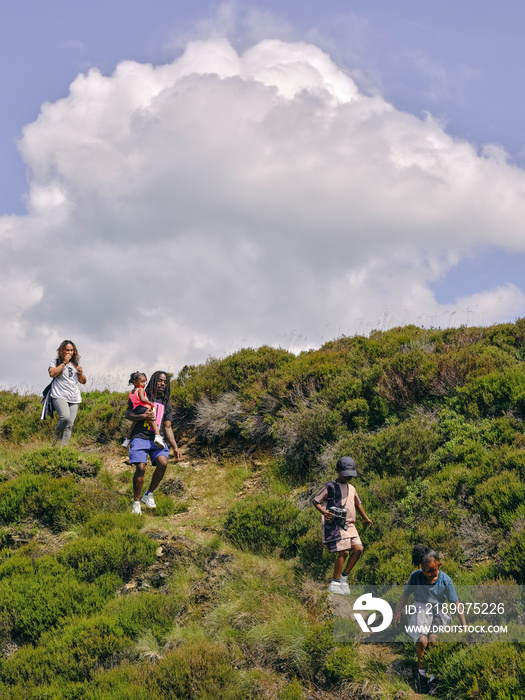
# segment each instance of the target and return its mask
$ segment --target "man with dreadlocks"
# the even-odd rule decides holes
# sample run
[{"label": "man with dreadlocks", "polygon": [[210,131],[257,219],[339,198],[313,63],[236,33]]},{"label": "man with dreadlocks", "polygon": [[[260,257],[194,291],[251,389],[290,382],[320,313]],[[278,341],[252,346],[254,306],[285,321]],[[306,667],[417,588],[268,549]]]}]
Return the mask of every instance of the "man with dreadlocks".
[{"label": "man with dreadlocks", "polygon": [[[173,416],[173,410],[170,401],[170,383],[168,374],[162,370],[153,373],[146,388],[146,394],[154,404],[154,407],[139,415],[133,412],[133,405],[129,399],[125,418],[134,422],[130,437],[129,454],[130,463],[135,466],[135,472],[133,477],[134,497],[132,512],[137,515],[141,515],[141,502],[149,508],[156,508],[153,493],[165,474],[169,455],[169,446],[173,447],[175,460],[181,460],[181,453],[176,442],[171,425]],[[152,464],[155,468],[149,488],[141,497],[148,455]],[[154,442],[154,432],[148,420],[155,420],[168,446],[161,447]]]}]

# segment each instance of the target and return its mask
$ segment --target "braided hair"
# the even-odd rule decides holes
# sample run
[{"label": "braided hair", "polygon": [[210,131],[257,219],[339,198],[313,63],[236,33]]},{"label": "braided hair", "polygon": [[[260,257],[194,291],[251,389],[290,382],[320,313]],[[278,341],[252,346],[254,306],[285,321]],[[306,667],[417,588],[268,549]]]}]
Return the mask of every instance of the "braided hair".
[{"label": "braided hair", "polygon": [[[168,373],[164,371],[155,371],[152,375],[146,387],[146,393],[151,401],[160,400],[165,405],[169,401],[170,395],[170,378]],[[158,380],[161,374],[166,376],[166,385],[162,395],[158,396],[157,392]]]}]

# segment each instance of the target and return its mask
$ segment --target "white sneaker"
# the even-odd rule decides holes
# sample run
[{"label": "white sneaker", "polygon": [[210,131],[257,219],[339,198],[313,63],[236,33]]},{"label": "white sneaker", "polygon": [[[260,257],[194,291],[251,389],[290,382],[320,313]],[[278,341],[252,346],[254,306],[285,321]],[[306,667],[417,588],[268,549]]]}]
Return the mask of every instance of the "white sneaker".
[{"label": "white sneaker", "polygon": [[141,499],[141,502],[145,504],[148,508],[154,509],[156,508],[156,504],[152,492],[148,492],[143,495]]},{"label": "white sneaker", "polygon": [[133,503],[132,508],[132,513],[137,515],[141,515],[141,506],[140,501],[135,500]]},{"label": "white sneaker", "polygon": [[328,587],[328,592],[334,594],[345,595],[345,592],[340,582],[332,580]]},{"label": "white sneaker", "polygon": [[164,448],[166,447],[165,443],[163,439],[160,435],[156,435],[153,440],[156,445],[162,448]]},{"label": "white sneaker", "polygon": [[127,448],[128,447],[130,443],[130,439],[126,438],[126,440],[125,438],[122,444],[122,448],[123,447]]},{"label": "white sneaker", "polygon": [[348,579],[345,577],[341,576],[340,583],[343,595],[350,595],[351,592],[350,587],[348,583]]}]

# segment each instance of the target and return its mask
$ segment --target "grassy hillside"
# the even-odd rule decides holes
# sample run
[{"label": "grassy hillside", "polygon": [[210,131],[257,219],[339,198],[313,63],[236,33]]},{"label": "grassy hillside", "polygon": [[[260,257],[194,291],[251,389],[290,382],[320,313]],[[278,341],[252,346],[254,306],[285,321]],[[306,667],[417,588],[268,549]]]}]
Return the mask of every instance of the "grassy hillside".
[{"label": "grassy hillside", "polygon": [[[405,584],[411,572],[410,551],[419,542],[437,549],[456,585],[492,581],[525,584],[525,320],[489,328],[426,330],[410,327],[337,340],[298,356],[273,348],[244,349],[226,358],[184,368],[171,384],[177,432],[184,451],[184,462],[170,465],[157,499],[158,509],[139,518],[130,516],[131,472],[125,451],[117,446],[126,431],[124,394],[85,393],[70,449],[50,450],[52,424],[39,422],[39,398],[0,391],[0,689],[0,698],[162,699],[169,698],[413,698],[414,645],[347,645],[333,643],[330,601],[325,593],[333,562],[320,545],[319,515],[310,505],[312,494],[333,475],[336,458],[347,453],[356,459],[359,475],[354,484],[375,526],[360,533],[366,549],[349,582]],[[438,697],[507,700],[520,697],[525,683],[525,648],[504,643],[474,647],[443,645],[428,655],[427,667],[439,677]]]}]

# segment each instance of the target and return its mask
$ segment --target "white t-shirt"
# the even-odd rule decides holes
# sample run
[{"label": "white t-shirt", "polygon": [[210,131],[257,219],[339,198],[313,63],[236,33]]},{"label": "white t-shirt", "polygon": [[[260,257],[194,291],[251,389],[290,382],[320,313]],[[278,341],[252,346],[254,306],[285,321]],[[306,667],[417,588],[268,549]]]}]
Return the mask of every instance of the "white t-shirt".
[{"label": "white t-shirt", "polygon": [[[55,376],[52,382],[51,393],[51,397],[63,399],[70,403],[81,403],[81,395],[79,385],[77,368],[70,362],[62,371],[59,375]],[[49,367],[55,368],[61,362],[54,360],[49,363]]]}]

